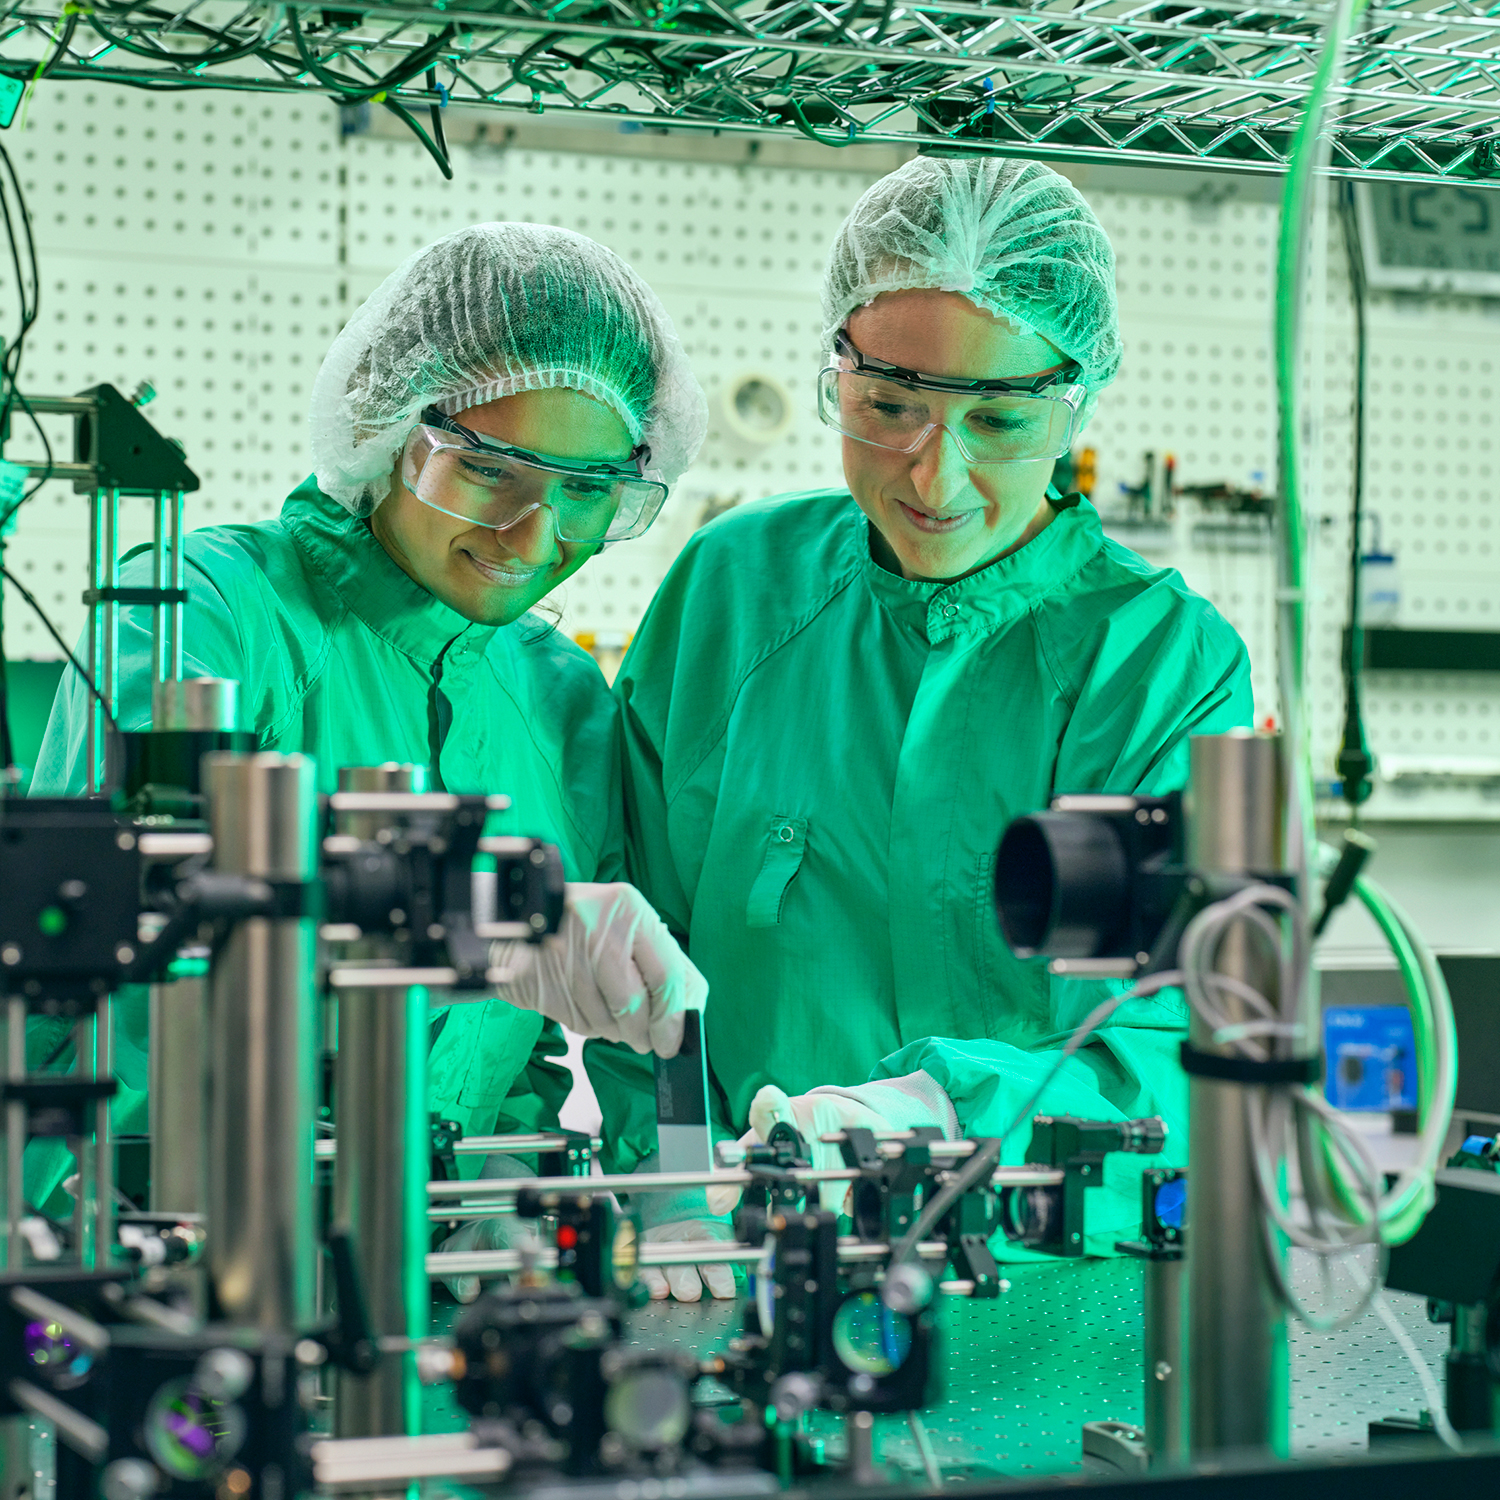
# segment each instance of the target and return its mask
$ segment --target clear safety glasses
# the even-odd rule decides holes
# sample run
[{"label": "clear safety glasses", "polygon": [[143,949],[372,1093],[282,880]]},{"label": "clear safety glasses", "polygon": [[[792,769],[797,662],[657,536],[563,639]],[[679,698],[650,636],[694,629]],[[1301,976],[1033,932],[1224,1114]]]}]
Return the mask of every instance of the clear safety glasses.
[{"label": "clear safety glasses", "polygon": [[966,462],[974,464],[1030,462],[1055,459],[1070,451],[1087,391],[1076,363],[1045,375],[1013,380],[961,380],[926,375],[867,358],[841,332],[836,343],[837,364],[821,371],[818,384],[819,416],[825,424],[858,441],[900,453],[913,453],[940,427],[951,433]]},{"label": "clear safety glasses", "polygon": [[558,540],[581,543],[625,541],[642,535],[657,517],[667,496],[667,486],[640,477],[650,450],[641,445],[625,463],[589,462],[557,458],[493,442],[429,406],[407,440],[401,472],[406,487],[424,503],[446,515],[504,532],[541,507],[551,509]]}]

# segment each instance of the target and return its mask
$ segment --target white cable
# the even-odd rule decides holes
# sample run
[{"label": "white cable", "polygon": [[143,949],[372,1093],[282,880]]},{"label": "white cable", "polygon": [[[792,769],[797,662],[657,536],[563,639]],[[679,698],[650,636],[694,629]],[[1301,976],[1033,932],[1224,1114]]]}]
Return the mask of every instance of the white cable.
[{"label": "white cable", "polygon": [[1429,1366],[1417,1348],[1409,1333],[1397,1318],[1382,1294],[1377,1293],[1371,1302],[1372,1309],[1385,1325],[1411,1364],[1419,1379],[1436,1434],[1449,1449],[1455,1452],[1463,1451],[1461,1442],[1447,1415],[1443,1394]]}]

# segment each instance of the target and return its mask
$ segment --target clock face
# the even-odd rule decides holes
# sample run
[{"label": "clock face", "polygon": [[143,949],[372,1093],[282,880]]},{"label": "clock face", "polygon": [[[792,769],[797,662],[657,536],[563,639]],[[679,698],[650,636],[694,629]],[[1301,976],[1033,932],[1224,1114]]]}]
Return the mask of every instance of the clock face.
[{"label": "clock face", "polygon": [[1359,199],[1368,281],[1376,287],[1500,296],[1500,191],[1457,185],[1384,183],[1360,185]]}]

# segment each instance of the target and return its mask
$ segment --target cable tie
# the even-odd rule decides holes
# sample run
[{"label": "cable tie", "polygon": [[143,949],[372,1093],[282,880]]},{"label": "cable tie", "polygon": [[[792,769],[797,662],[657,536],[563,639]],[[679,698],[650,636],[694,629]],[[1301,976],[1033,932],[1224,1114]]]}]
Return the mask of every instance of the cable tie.
[{"label": "cable tie", "polygon": [[1189,1075],[1252,1085],[1317,1084],[1323,1076],[1323,1059],[1320,1054],[1310,1057],[1261,1061],[1245,1058],[1228,1057],[1201,1051],[1184,1040],[1180,1047],[1181,1066]]}]

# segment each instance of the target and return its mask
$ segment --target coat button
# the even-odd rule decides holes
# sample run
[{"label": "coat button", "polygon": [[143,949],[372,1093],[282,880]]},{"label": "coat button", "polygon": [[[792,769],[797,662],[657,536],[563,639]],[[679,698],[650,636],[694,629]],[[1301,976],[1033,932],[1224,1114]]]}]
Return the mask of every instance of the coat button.
[{"label": "coat button", "polygon": [[948,603],[943,606],[943,616],[950,619],[958,615],[960,609],[956,604]]},{"label": "coat button", "polygon": [[795,836],[794,829],[789,825],[782,825],[778,830],[778,835],[782,842],[789,842],[793,840]]}]

